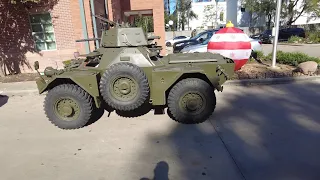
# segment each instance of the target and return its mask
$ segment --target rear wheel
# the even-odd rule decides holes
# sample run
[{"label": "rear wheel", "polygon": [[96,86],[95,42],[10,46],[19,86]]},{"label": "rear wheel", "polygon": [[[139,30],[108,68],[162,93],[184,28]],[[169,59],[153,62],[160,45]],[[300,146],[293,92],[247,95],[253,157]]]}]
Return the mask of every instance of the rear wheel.
[{"label": "rear wheel", "polygon": [[203,122],[207,120],[214,111],[216,104],[216,99],[215,95],[214,90],[208,83],[203,80],[195,78],[189,78],[180,81],[171,89],[169,93],[167,103],[168,101],[168,112],[171,116],[171,118],[178,122],[185,124],[195,124]]},{"label": "rear wheel", "polygon": [[63,84],[58,86],[57,86],[50,90],[47,95],[44,102],[44,109],[47,117],[51,123],[62,129],[77,129],[85,126],[92,117],[93,107],[92,100],[91,96],[77,85],[69,84]]}]

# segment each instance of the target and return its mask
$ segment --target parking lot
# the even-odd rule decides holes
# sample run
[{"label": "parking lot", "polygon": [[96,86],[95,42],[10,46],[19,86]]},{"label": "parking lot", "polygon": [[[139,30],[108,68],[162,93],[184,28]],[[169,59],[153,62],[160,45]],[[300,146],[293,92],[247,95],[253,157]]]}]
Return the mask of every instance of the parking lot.
[{"label": "parking lot", "polygon": [[174,122],[166,115],[153,115],[152,112],[138,118],[122,118],[112,112],[109,118],[106,112],[102,119],[91,125],[78,130],[69,131],[61,130],[49,123],[44,114],[42,105],[44,96],[33,95],[1,97],[0,112],[0,159],[1,179],[10,180],[27,179],[38,180],[71,180],[108,180],[119,179],[123,180],[146,179],[172,179],[176,180],[213,179],[245,179],[249,180],[292,179],[315,180],[320,179],[320,160],[317,155],[320,150],[320,142],[319,95],[320,81],[313,81],[293,84],[253,87],[240,87],[225,86],[225,91],[217,94],[217,108],[210,120],[202,124],[194,125],[184,125]]}]

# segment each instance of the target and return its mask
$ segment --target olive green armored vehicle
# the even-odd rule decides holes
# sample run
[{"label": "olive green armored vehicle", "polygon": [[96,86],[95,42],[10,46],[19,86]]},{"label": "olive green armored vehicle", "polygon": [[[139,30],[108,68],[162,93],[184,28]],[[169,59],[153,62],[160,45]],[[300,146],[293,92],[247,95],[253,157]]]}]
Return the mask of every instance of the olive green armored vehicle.
[{"label": "olive green armored vehicle", "polygon": [[[110,28],[103,31],[100,41],[100,47],[87,55],[82,59],[75,59],[62,69],[55,69],[51,67],[46,67],[42,75],[37,79],[36,83],[40,94],[47,92],[44,103],[44,111],[48,118],[53,124],[62,129],[75,129],[83,127],[99,119],[105,110],[110,112],[114,110],[124,117],[135,117],[154,109],[154,114],[164,114],[166,109],[169,116],[177,122],[188,124],[205,122],[214,111],[216,104],[215,90],[219,91],[223,90],[222,84],[232,77],[234,72],[234,61],[217,54],[210,53],[170,54],[166,56],[160,56],[161,47],[151,42],[159,37],[147,37],[142,28],[123,26],[99,17],[110,24]],[[39,70],[39,62],[35,62],[35,70]]]}]

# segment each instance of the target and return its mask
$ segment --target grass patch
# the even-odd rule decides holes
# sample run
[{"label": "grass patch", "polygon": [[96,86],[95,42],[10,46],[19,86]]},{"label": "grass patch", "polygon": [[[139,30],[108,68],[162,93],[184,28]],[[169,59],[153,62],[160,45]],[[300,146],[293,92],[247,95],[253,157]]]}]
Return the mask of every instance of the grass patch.
[{"label": "grass patch", "polygon": [[[277,58],[276,56],[277,63],[294,66],[296,66],[301,63],[303,62],[310,61],[314,61],[320,64],[320,59],[316,57],[309,56],[306,54],[299,52],[289,52],[277,51]],[[258,56],[258,59],[265,61],[271,61],[272,59],[272,53],[269,53],[269,54],[265,56],[263,53],[264,52],[257,52]]]}]

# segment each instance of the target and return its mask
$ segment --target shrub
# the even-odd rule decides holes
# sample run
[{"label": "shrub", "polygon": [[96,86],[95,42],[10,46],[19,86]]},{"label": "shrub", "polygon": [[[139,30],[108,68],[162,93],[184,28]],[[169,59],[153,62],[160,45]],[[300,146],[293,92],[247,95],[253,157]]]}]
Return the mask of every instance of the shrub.
[{"label": "shrub", "polygon": [[304,41],[305,40],[301,37],[297,36],[292,36],[288,39],[288,43],[299,43],[300,41],[300,43]]},{"label": "shrub", "polygon": [[[296,66],[301,63],[303,62],[310,61],[314,61],[318,63],[320,63],[320,59],[318,58],[309,56],[303,53],[297,52],[292,52],[294,53],[289,52],[277,51],[277,55],[276,59],[278,63],[282,64],[293,65],[291,66]],[[272,60],[272,52],[265,57],[265,60],[270,61]]]},{"label": "shrub", "polygon": [[256,51],[257,53],[257,58],[260,59],[264,59],[265,57],[264,53],[261,51]]},{"label": "shrub", "polygon": [[312,32],[307,32],[306,35],[307,36],[306,41],[308,43],[320,43],[320,32],[318,31],[310,31]]}]

